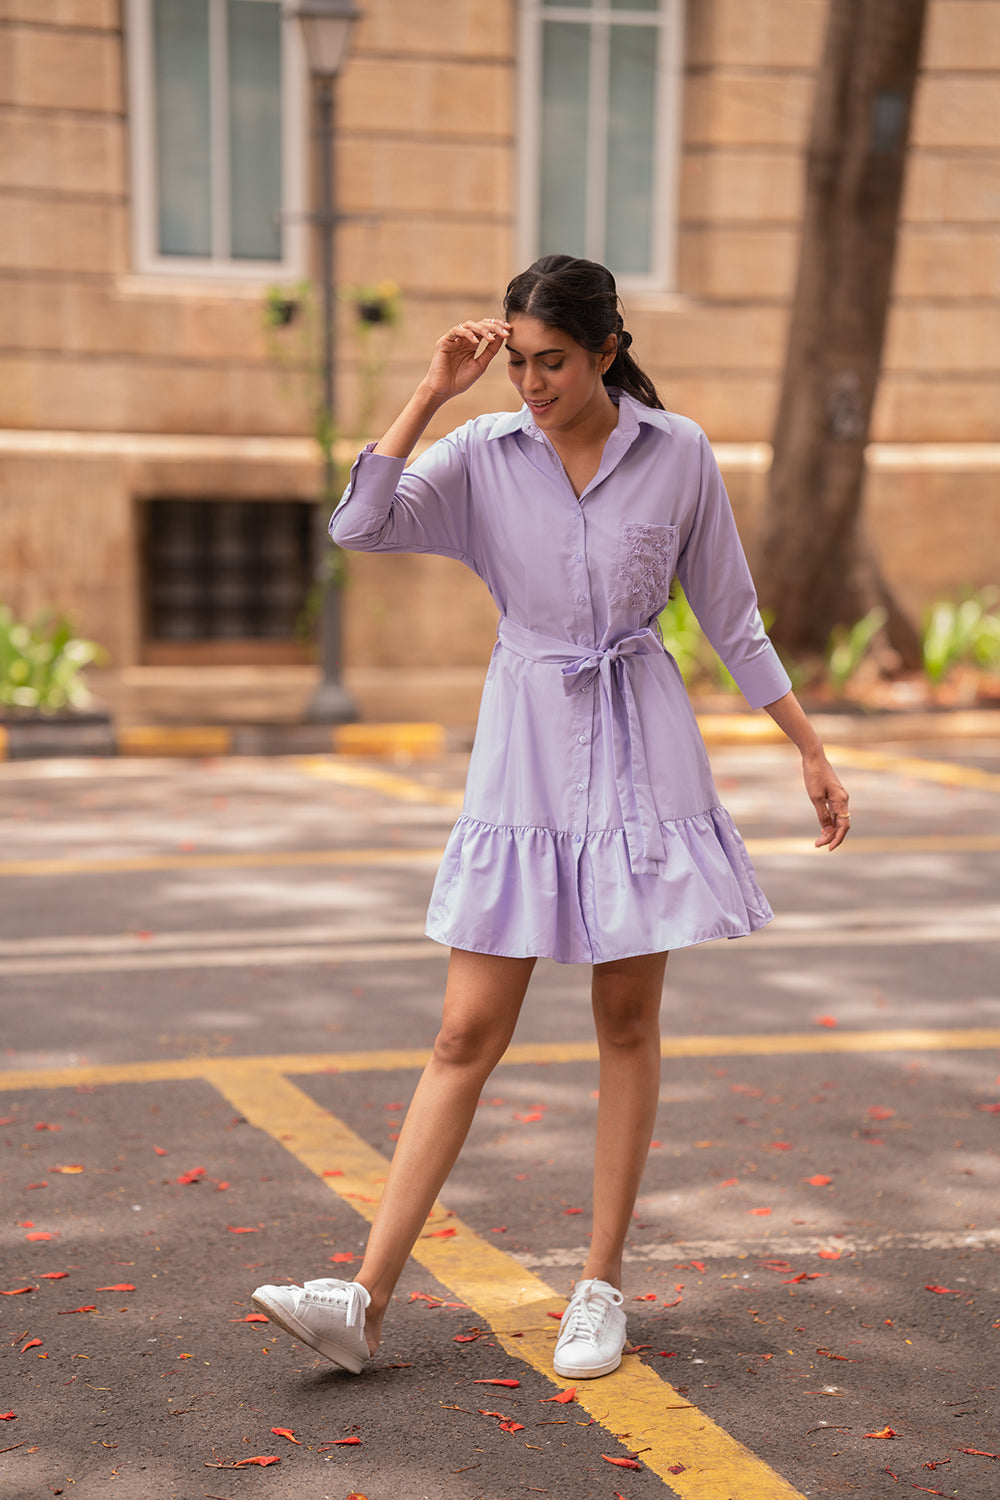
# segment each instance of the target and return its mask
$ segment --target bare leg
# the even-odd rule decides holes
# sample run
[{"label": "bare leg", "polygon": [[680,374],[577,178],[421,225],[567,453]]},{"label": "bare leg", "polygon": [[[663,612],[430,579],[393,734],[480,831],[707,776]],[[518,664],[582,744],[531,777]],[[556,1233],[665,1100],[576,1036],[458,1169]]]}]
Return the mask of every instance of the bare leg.
[{"label": "bare leg", "polygon": [[384,1314],[401,1271],[465,1140],[484,1084],[510,1042],[535,960],[505,958],[452,949],[441,1026],[435,1046],[409,1106],[369,1238],[361,1270],[355,1279],[372,1295],[366,1319],[366,1336],[372,1353],[377,1348]]},{"label": "bare leg", "polygon": [[592,995],[600,1057],[600,1088],[594,1170],[593,1235],[582,1279],[599,1278],[620,1289],[622,1285],[622,1254],[654,1126],[660,1086],[660,1048],[659,1015],[667,953],[659,953],[594,966]]}]

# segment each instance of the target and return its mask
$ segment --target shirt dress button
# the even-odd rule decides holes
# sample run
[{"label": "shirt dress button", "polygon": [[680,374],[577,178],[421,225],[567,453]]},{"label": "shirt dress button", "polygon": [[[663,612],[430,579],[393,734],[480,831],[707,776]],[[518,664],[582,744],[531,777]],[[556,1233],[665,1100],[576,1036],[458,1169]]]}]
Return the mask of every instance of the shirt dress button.
[{"label": "shirt dress button", "polygon": [[583,791],[587,789],[587,783],[583,782],[577,783],[577,789]]},{"label": "shirt dress button", "polygon": [[574,836],[574,842],[578,844],[582,842],[582,836],[578,834]]},{"label": "shirt dress button", "polygon": [[578,738],[579,744],[586,744],[588,741],[588,736],[582,733]]},{"label": "shirt dress button", "polygon": [[580,552],[574,555],[577,562],[583,562],[583,556]]},{"label": "shirt dress button", "polygon": [[587,596],[582,594],[577,597],[577,603],[583,604],[587,602]]}]

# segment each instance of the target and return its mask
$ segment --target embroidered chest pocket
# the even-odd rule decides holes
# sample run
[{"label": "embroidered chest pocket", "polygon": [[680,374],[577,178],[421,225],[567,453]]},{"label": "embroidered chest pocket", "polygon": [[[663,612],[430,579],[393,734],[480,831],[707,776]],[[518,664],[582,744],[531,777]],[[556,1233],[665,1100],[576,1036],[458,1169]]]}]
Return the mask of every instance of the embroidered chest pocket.
[{"label": "embroidered chest pocket", "polygon": [[636,524],[622,524],[620,528],[615,579],[610,604],[643,621],[660,612],[666,605],[676,562],[678,530],[677,525]]}]

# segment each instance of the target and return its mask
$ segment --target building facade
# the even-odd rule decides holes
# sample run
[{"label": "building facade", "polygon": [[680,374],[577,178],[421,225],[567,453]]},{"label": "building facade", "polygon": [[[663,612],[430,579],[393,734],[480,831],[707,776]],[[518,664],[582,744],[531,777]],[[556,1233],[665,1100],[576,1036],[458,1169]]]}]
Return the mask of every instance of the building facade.
[{"label": "building facade", "polygon": [[[322,479],[317,443],[316,163],[310,80],[291,8],[277,0],[0,0],[0,598],[21,615],[55,606],[109,650],[116,670],[155,688],[158,673],[204,674],[241,663],[293,672],[308,658],[296,633],[311,563],[310,507]],[[439,333],[457,319],[494,313],[508,277],[540,251],[561,248],[607,260],[617,272],[637,355],[671,406],[698,420],[716,446],[751,556],[762,502],[796,260],[805,144],[827,0],[359,0],[363,15],[337,86],[337,415],[341,456],[381,429],[409,394]],[[883,374],[874,421],[866,513],[889,581],[909,608],[1000,578],[1000,0],[930,0]],[[429,680],[484,664],[496,616],[477,579],[447,559],[354,557],[348,560],[346,674],[367,713],[385,714],[379,674],[396,673],[392,717],[421,717]],[[480,410],[516,404],[499,362],[477,387],[440,415],[435,435]],[[412,700],[398,697],[400,667],[410,676]]]}]

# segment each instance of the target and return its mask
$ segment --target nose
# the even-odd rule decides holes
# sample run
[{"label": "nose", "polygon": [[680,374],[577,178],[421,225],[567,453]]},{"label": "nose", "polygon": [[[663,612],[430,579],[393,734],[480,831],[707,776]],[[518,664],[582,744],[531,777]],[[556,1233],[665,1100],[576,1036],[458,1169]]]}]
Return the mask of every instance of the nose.
[{"label": "nose", "polygon": [[531,392],[543,390],[546,382],[540,368],[529,363],[526,367],[522,381],[522,389]]}]

